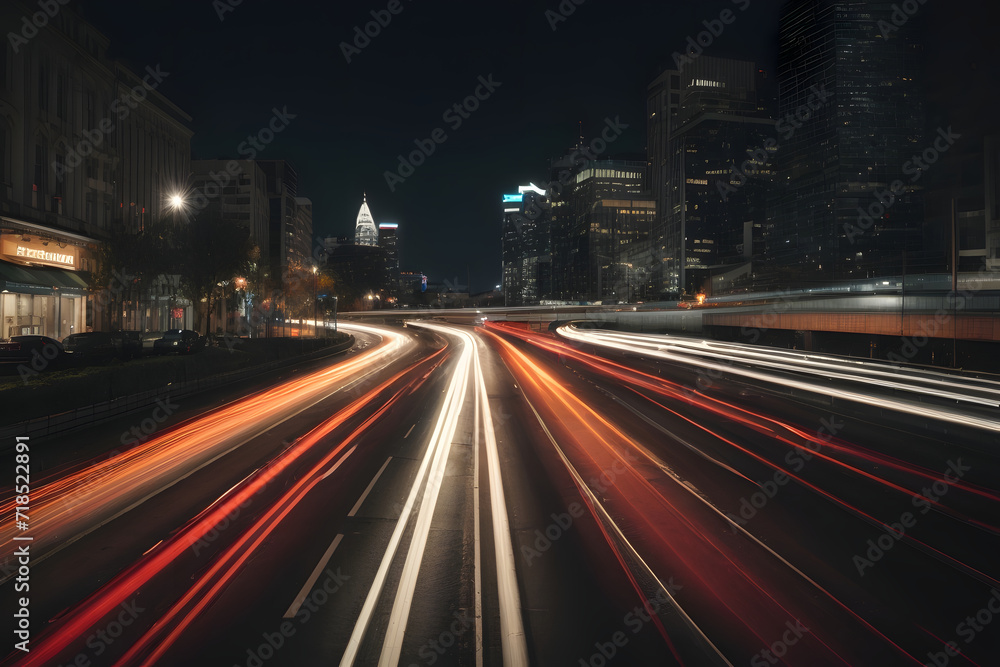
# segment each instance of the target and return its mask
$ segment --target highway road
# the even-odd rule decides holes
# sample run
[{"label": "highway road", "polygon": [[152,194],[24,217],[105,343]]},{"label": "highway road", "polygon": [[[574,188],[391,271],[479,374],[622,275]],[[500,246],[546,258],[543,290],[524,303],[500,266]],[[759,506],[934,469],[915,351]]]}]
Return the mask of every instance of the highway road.
[{"label": "highway road", "polygon": [[[146,439],[123,446],[122,433],[147,414],[31,445],[49,464],[32,476],[29,530],[4,522],[0,598],[5,609],[18,609],[17,536],[30,535],[30,653],[12,649],[2,664],[31,665],[676,665],[991,665],[1000,652],[1000,533],[999,384],[992,379],[722,343],[566,326],[542,333],[514,324],[434,319],[400,324],[341,323],[358,341],[350,351],[223,394],[190,399]],[[2,496],[5,516],[14,516],[13,488]]]}]

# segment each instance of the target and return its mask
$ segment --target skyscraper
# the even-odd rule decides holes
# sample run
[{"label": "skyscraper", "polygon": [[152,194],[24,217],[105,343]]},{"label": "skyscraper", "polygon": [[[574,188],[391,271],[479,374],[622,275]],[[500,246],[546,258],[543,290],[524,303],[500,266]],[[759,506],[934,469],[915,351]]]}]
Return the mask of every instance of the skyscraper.
[{"label": "skyscraper", "polygon": [[655,214],[655,204],[644,190],[645,162],[618,160],[597,160],[589,163],[575,178],[569,199],[574,223],[571,234],[579,251],[575,260],[577,283],[574,290],[579,297],[591,301],[625,301],[630,291],[629,284],[631,276],[629,262],[631,244],[647,236]]},{"label": "skyscraper", "polygon": [[[906,161],[926,147],[919,84],[919,49],[915,26],[883,33],[881,26],[892,25],[893,4],[851,0],[791,0],[782,11],[779,32],[779,122],[789,120],[777,150],[779,173],[775,189],[767,251],[787,282],[810,283],[899,274],[905,251],[919,250],[922,244],[921,184],[904,173]],[[892,183],[903,183],[892,193]]]},{"label": "skyscraper", "polygon": [[764,74],[753,62],[702,56],[679,71],[667,70],[649,88],[647,103],[648,160],[651,174],[650,184],[657,204],[657,225],[663,269],[660,289],[669,293],[700,290],[709,273],[752,257],[754,248],[746,248],[744,229],[762,230],[765,216],[766,188],[770,178],[768,140],[774,141],[775,126],[766,95],[759,95],[758,84],[764,81]]},{"label": "skyscraper", "polygon": [[543,299],[550,298],[552,290],[552,263],[550,233],[550,210],[546,197],[546,191],[532,184],[518,187],[518,193],[503,195],[502,252],[502,281],[505,303],[509,306],[538,304]]},{"label": "skyscraper", "polygon": [[378,233],[370,210],[367,204],[366,194],[357,217],[355,231],[355,245],[378,246]]},{"label": "skyscraper", "polygon": [[398,223],[380,223],[378,227],[379,233],[379,244],[385,252],[386,267],[385,271],[388,281],[386,290],[393,299],[397,298],[399,274],[400,270],[398,248]]},{"label": "skyscraper", "polygon": [[680,277],[683,270],[682,236],[680,228],[668,224],[668,196],[673,185],[670,174],[669,141],[680,103],[680,71],[666,70],[649,85],[647,91],[647,185],[656,204],[656,216],[652,242],[654,257],[651,267],[652,279],[661,295],[677,294],[680,290]]}]

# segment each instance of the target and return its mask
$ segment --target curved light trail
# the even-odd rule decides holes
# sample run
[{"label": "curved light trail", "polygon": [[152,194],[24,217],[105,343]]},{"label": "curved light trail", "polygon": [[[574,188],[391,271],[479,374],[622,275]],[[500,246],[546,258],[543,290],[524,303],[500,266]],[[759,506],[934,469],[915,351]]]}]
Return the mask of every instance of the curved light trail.
[{"label": "curved light trail", "polygon": [[[111,458],[96,461],[32,488],[30,517],[33,537],[33,562],[38,563],[105,524],[133,509],[197,471],[344,388],[351,382],[384,368],[397,359],[414,342],[402,333],[358,325],[350,325],[343,328],[379,336],[384,342],[336,364],[224,405],[203,416],[188,420]],[[0,542],[9,547],[16,532],[12,523],[0,527]],[[0,504],[0,512],[13,514],[14,498],[11,490]]]}]

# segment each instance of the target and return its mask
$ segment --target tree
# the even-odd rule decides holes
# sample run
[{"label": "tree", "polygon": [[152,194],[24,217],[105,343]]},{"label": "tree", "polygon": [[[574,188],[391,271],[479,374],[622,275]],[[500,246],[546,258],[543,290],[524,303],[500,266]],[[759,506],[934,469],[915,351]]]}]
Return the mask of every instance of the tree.
[{"label": "tree", "polygon": [[170,272],[174,256],[170,247],[170,231],[168,223],[162,219],[148,224],[141,232],[133,233],[120,224],[114,224],[98,250],[96,269],[91,275],[90,288],[104,296],[98,298],[98,303],[107,307],[110,313],[110,325],[112,330],[123,328],[122,315],[125,304],[130,303],[137,309],[142,300],[148,296],[155,282],[163,275]]},{"label": "tree", "polygon": [[[223,295],[223,285],[251,269],[253,248],[248,227],[240,222],[225,219],[217,208],[211,208],[202,212],[197,218],[177,224],[172,231],[173,246],[177,253],[181,292],[196,305],[205,302],[205,334],[211,334],[211,316],[214,307]],[[196,326],[201,329],[200,322]]]}]

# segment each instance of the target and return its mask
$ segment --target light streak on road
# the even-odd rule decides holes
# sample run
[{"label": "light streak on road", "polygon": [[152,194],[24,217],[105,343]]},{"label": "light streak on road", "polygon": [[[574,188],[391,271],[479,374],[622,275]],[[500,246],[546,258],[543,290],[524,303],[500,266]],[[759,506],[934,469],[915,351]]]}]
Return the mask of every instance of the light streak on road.
[{"label": "light streak on road", "polygon": [[[403,333],[359,325],[348,325],[343,328],[381,337],[382,343],[328,367],[229,403],[201,416],[184,422],[112,458],[92,462],[77,470],[48,480],[32,489],[31,518],[36,564],[262,434],[327,398],[350,382],[385,368],[400,356],[414,342]],[[9,546],[16,531],[12,524],[0,527],[0,542]],[[12,493],[0,505],[0,512],[13,513],[14,499]]]},{"label": "light streak on road", "polygon": [[[502,355],[532,406],[542,415],[542,424],[583,479],[585,472],[608,470],[614,462],[627,470],[611,488],[602,489],[603,505],[627,543],[665,581],[667,572],[684,582],[686,603],[692,607],[690,613],[704,629],[709,618],[714,631],[723,628],[749,646],[768,644],[786,618],[800,619],[814,631],[797,651],[798,662],[815,665],[818,658],[840,664],[850,663],[843,656],[849,654],[848,646],[829,630],[834,619],[834,627],[850,628],[900,658],[918,662],[842,602],[771,551],[760,547],[751,555],[726,537],[732,524],[715,507],[678,478],[666,476],[673,484],[653,483],[648,467],[636,467],[625,453],[644,449],[533,360],[501,337],[495,338]],[[832,604],[820,605],[814,596],[817,591]]]},{"label": "light streak on road", "polygon": [[[527,667],[528,661],[512,547],[493,430],[479,356],[478,341],[466,330],[423,322],[409,322],[408,326],[423,327],[460,342],[460,352],[455,359],[450,383],[428,446],[355,626],[340,664],[346,667],[354,664],[387,580],[404,532],[413,517],[414,528],[393,602],[378,665],[398,665],[417,581],[456,428],[465,408],[466,396],[470,389],[474,394],[476,419],[473,426],[477,433],[482,419],[490,482],[490,492],[497,559],[503,665],[511,667]],[[416,517],[411,516],[422,486],[423,494]],[[477,647],[482,640],[477,636]]]},{"label": "light streak on road", "polygon": [[[225,519],[294,465],[332,433],[369,406],[406,376],[423,365],[434,365],[439,352],[401,371],[368,391],[297,441],[279,457],[235,486],[168,539],[159,543],[139,560],[61,617],[46,633],[34,639],[32,653],[19,665],[30,666],[49,664],[138,591],[186,553]],[[382,402],[377,410],[342,440],[289,489],[281,494],[277,501],[213,561],[211,567],[197,578],[191,586],[124,655],[118,664],[152,664],[170,648],[203,610],[217,598],[255,551],[305,496],[321,481],[333,462],[349,455],[354,450],[348,447],[397,400],[412,389],[412,381]]]},{"label": "light streak on road", "polygon": [[[656,376],[633,369],[611,360],[575,349],[554,338],[516,329],[491,325],[495,329],[524,340],[540,348],[564,357],[568,357],[634,391],[646,401],[652,400],[635,389],[649,390],[663,397],[714,413],[718,417],[734,421],[816,457],[916,498],[920,494],[870,474],[825,453],[831,451],[865,460],[917,478],[925,482],[933,482],[940,478],[940,472],[923,468],[876,451],[872,451],[829,435],[821,437],[788,423],[723,400],[695,392],[689,388]],[[993,502],[1000,502],[1000,496],[995,491],[957,480],[952,486]],[[729,441],[705,426],[703,421],[697,421],[670,410],[675,415],[696,427],[714,435],[724,442]],[[727,469],[732,470],[695,447],[699,455]],[[930,505],[943,510],[939,502],[927,500]],[[657,403],[658,408],[669,410],[666,406]],[[686,442],[681,443],[690,449],[694,446]],[[998,529],[979,523],[988,530]],[[738,476],[748,479],[741,473],[735,472]]]},{"label": "light streak on road", "polygon": [[[651,391],[663,397],[705,410],[753,429],[764,435],[856,475],[921,502],[944,514],[995,533],[1000,532],[997,526],[966,515],[922,494],[838,459],[827,452],[831,451],[873,462],[876,470],[881,466],[915,477],[915,488],[919,489],[919,483],[938,481],[941,474],[829,436],[822,437],[781,421],[711,397],[691,392],[684,387],[655,376],[649,375],[603,358],[576,350],[553,338],[518,329],[492,325],[490,330],[499,330],[554,353],[571,358],[627,387],[643,400],[698,429],[776,472],[784,475],[871,525],[882,530],[892,531],[890,524],[839,497],[835,494],[778,465],[750,448],[724,435],[705,423],[714,420],[694,419],[640,392],[639,388]],[[951,540],[939,549],[907,532],[900,539],[934,558],[990,586],[1000,586],[1000,580],[948,553],[956,545]],[[950,483],[953,490],[960,490],[991,502],[1000,504],[1000,496],[994,491],[960,480]],[[957,496],[953,493],[946,497],[951,500]]]},{"label": "light streak on road", "polygon": [[[690,366],[738,375],[760,381],[906,413],[974,427],[1000,433],[1000,421],[934,405],[881,397],[873,393],[862,393],[839,389],[824,383],[811,382],[740,367],[736,363],[750,363],[746,353],[735,355],[701,349],[705,346],[678,345],[669,337],[659,337],[659,341],[644,337],[583,330],[568,326],[558,328],[559,335],[573,341],[665,360]],[[910,382],[890,381],[883,376],[901,377],[903,371],[893,373],[862,368],[854,368],[841,372],[831,370],[831,364],[814,362],[805,355],[796,363],[774,363],[765,358],[752,360],[753,365],[778,370],[806,372],[826,378],[835,378],[882,388],[888,387],[908,392],[995,407],[1000,406],[1000,393],[991,387],[970,382],[961,393],[944,390],[944,386],[957,386],[954,382],[945,382],[931,378],[921,378],[922,386],[911,378]],[[699,350],[699,355],[677,354],[675,348],[687,351]],[[716,363],[707,359],[714,359],[724,363]]]}]

